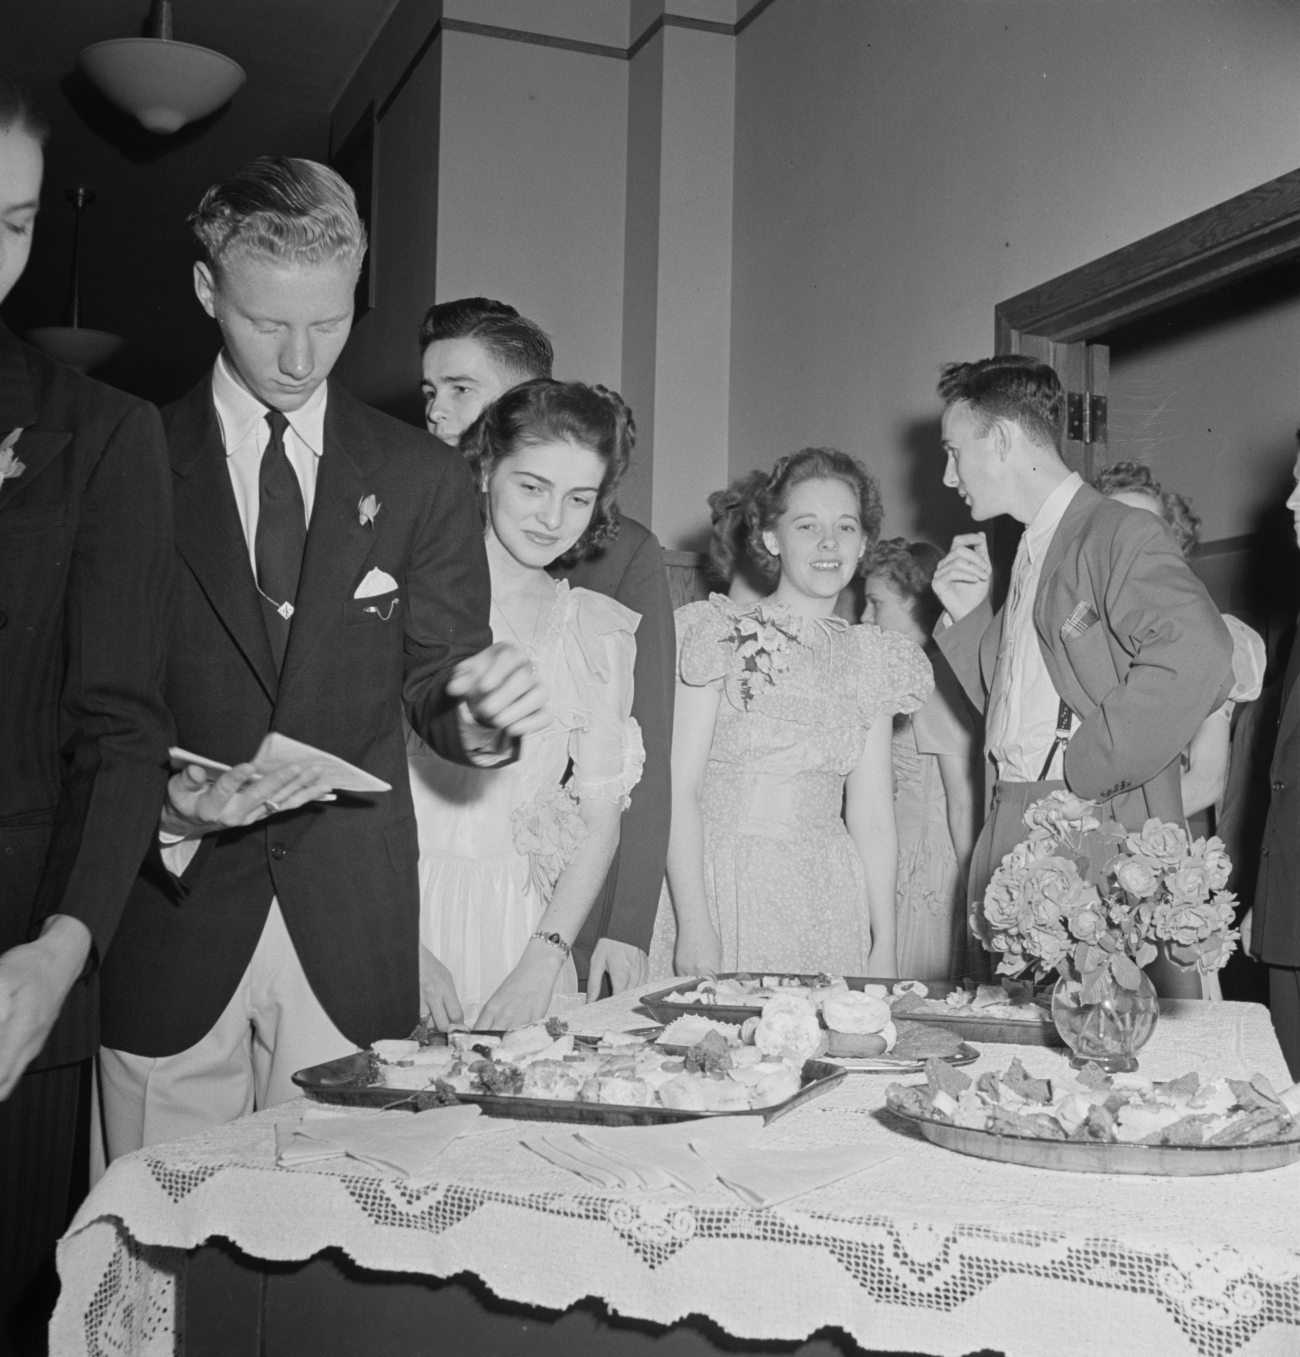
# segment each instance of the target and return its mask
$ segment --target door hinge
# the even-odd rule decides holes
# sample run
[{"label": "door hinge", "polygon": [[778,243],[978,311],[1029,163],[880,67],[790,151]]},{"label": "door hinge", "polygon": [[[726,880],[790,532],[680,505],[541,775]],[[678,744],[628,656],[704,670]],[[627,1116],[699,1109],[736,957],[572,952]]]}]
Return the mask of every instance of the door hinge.
[{"label": "door hinge", "polygon": [[1106,396],[1079,392],[1067,392],[1066,439],[1088,444],[1106,441],[1108,404]]}]

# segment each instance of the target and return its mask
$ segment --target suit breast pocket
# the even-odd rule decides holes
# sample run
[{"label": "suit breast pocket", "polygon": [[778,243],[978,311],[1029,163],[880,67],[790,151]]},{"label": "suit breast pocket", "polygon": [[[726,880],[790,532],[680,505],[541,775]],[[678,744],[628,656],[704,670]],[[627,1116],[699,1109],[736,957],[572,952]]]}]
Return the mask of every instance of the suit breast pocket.
[{"label": "suit breast pocket", "polygon": [[346,626],[391,625],[401,626],[401,599],[399,591],[394,590],[387,593],[363,598],[352,598],[345,603],[345,622]]},{"label": "suit breast pocket", "polygon": [[1100,622],[1096,622],[1081,634],[1063,636],[1063,644],[1072,669],[1079,684],[1093,702],[1098,703],[1119,683],[1120,677],[1105,634],[1105,629]]}]

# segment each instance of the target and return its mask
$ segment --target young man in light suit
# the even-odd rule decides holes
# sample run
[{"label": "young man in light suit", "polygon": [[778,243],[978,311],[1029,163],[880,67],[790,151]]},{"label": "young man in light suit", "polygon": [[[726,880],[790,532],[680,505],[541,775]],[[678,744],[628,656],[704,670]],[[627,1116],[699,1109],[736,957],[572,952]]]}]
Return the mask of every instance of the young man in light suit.
[{"label": "young man in light suit", "polygon": [[[623,515],[616,540],[594,558],[552,570],[556,576],[615,599],[639,614],[632,714],[641,727],[647,754],[642,776],[622,817],[620,844],[604,886],[572,948],[580,977],[586,980],[588,999],[599,999],[604,976],[615,994],[644,981],[648,973],[648,952],[664,876],[671,811],[670,755],[675,684],[675,634],[672,608],[659,541],[648,528]],[[428,430],[452,445],[485,407],[519,382],[552,375],[553,351],[545,332],[508,304],[476,296],[437,304],[426,313],[419,332]]]},{"label": "young man in light suit", "polygon": [[935,637],[974,705],[985,714],[985,746],[994,780],[989,814],[973,854],[969,899],[978,903],[1000,859],[1028,834],[1022,819],[1026,806],[1058,787],[1104,803],[1119,822],[1136,830],[1151,816],[1181,824],[1180,756],[1207,716],[1221,704],[1232,687],[1231,640],[1217,610],[1160,518],[1102,497],[1064,464],[1058,450],[1065,399],[1054,370],[1026,356],[1014,355],[946,366],[939,386],[944,408],[945,484],[961,493],[977,522],[1007,513],[1025,525],[1005,606],[994,615],[989,600],[992,567],[983,533],[959,536],[936,570],[933,586],[951,621]]},{"label": "young man in light suit", "polygon": [[[212,780],[196,765],[171,777],[154,853],[134,885],[104,976],[102,1082],[109,1156],[217,1124],[294,1096],[293,1071],[412,1029],[424,1009],[446,1025],[450,977],[418,941],[417,837],[407,776],[402,717],[445,758],[488,765],[514,757],[517,737],[540,726],[542,695],[522,651],[490,642],[488,570],[474,492],[464,462],[430,436],[368,408],[326,379],[348,336],[365,237],[350,189],[333,171],[309,161],[267,157],[207,193],[192,220],[205,257],[194,269],[198,299],[221,329],[223,348],[209,377],[164,414],[173,471],[177,594],[165,690],[181,747],[235,767]],[[248,761],[271,730],[323,749],[392,784],[389,794],[339,797],[327,805],[329,778],[308,765],[261,776]]]}]

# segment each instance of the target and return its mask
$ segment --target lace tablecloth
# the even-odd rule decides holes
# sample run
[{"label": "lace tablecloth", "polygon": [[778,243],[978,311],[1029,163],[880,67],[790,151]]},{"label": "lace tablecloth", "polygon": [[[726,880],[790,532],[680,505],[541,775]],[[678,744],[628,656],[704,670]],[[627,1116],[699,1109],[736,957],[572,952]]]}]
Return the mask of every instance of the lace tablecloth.
[{"label": "lace tablecloth", "polygon": [[[615,1313],[667,1324],[701,1313],[737,1337],[798,1340],[826,1326],[838,1326],[865,1348],[959,1356],[986,1347],[1017,1357],[1141,1354],[1260,1357],[1300,1352],[1300,1164],[1264,1173],[1181,1179],[1066,1174],[970,1159],[939,1149],[878,1115],[889,1078],[851,1075],[838,1090],[772,1124],[774,1144],[812,1146],[881,1139],[897,1147],[897,1156],[854,1177],[770,1209],[745,1208],[721,1187],[695,1197],[598,1191],[518,1143],[537,1124],[503,1121],[494,1131],[453,1143],[437,1162],[437,1183],[416,1187],[343,1159],[287,1170],[275,1166],[275,1121],[297,1115],[294,1103],[202,1135],[117,1160],[78,1213],[58,1252],[63,1289],[51,1331],[52,1354],[172,1354],[184,1252],[218,1235],[262,1260],[302,1260],[335,1246],[364,1268],[446,1277],[470,1270],[502,1298],[558,1311],[596,1295]],[[1265,1010],[1254,1005],[1173,1001],[1141,1057],[1143,1073],[1165,1079],[1195,1068],[1206,1076],[1264,1073],[1280,1088],[1290,1083]],[[1064,1059],[1046,1048],[988,1046],[972,1072],[1004,1066],[1017,1054],[1032,1073],[1054,1075]],[[640,1026],[633,994],[580,1010],[575,1027],[589,1031]]]}]

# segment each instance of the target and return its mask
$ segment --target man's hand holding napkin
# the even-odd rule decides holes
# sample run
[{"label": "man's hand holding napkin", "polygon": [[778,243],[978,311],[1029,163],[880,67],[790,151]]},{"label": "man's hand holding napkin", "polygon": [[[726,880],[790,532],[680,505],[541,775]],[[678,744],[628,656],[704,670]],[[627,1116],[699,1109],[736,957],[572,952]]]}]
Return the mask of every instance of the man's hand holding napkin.
[{"label": "man's hand holding napkin", "polygon": [[311,801],[332,798],[333,784],[329,769],[299,761],[273,766],[270,771],[260,772],[257,764],[268,755],[277,737],[273,733],[266,736],[252,761],[239,763],[211,778],[211,773],[222,766],[206,759],[201,762],[186,761],[185,751],[176,751],[184,765],[170,780],[159,826],[165,843],[250,825],[277,812],[294,809]]}]

